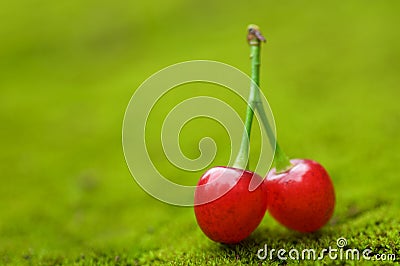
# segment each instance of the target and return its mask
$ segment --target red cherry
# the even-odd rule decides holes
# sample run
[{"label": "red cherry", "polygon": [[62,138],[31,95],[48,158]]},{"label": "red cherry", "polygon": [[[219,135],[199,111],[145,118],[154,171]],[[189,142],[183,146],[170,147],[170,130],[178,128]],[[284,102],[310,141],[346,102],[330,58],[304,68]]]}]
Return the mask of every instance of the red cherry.
[{"label": "red cherry", "polygon": [[332,182],[326,170],[318,163],[312,160],[298,159],[291,160],[293,167],[285,172],[277,174],[275,168],[269,172],[264,182],[266,184],[269,212],[275,219],[288,228],[302,232],[312,232],[318,230],[328,222],[333,213],[335,202],[335,196]]},{"label": "red cherry", "polygon": [[[195,205],[194,210],[198,224],[204,233],[211,239],[217,242],[228,244],[234,244],[239,242],[248,237],[254,231],[261,221],[265,213],[267,206],[267,197],[264,196],[266,192],[261,177],[255,173],[239,169],[227,167],[214,167],[206,172],[200,179],[195,190]],[[253,182],[260,184],[255,190],[249,192],[249,187],[251,179],[254,178]]]}]

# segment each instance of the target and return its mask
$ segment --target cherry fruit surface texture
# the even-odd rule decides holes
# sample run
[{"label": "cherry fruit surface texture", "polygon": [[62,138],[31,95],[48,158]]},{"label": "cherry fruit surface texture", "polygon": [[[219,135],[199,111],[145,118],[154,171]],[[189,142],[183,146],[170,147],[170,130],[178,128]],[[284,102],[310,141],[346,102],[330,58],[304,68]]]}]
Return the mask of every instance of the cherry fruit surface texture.
[{"label": "cherry fruit surface texture", "polygon": [[[260,176],[252,172],[234,168],[226,167],[215,167],[208,170],[200,179],[195,190],[194,207],[195,214],[198,224],[204,233],[211,239],[217,242],[228,244],[234,244],[239,242],[248,237],[254,231],[261,221],[267,208],[267,201],[265,185]],[[261,183],[254,191],[249,191],[249,185],[252,178],[256,178],[255,182]]]},{"label": "cherry fruit surface texture", "polygon": [[270,213],[275,219],[288,228],[301,232],[312,232],[318,230],[328,222],[333,213],[335,202],[335,196],[332,182],[326,170],[318,163],[312,160],[298,159],[293,159],[291,162],[293,166],[285,172],[280,173],[276,173],[275,168],[270,171],[264,181],[266,185],[268,202],[268,209]]}]

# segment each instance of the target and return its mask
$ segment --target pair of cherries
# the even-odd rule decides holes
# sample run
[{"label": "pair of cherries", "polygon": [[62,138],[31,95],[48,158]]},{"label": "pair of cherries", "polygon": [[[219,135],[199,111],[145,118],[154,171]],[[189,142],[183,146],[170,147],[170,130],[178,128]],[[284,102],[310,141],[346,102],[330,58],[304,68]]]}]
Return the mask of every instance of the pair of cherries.
[{"label": "pair of cherries", "polygon": [[[334,189],[330,178],[326,170],[316,161],[301,159],[290,160],[292,167],[284,172],[278,173],[274,167],[263,181],[261,176],[253,172],[229,167],[215,167],[207,171],[201,178],[195,191],[195,213],[198,224],[204,233],[211,239],[217,242],[228,244],[235,244],[245,239],[257,228],[265,214],[266,210],[279,222],[288,228],[301,232],[312,232],[318,230],[328,222],[332,215],[335,203]],[[203,202],[221,192],[221,188],[229,181],[236,184],[227,192],[217,199],[204,204],[196,205],[199,202]],[[249,191],[250,183],[252,178],[261,183],[255,190]]]},{"label": "pair of cherries", "polygon": [[[247,167],[248,150],[253,111],[253,107],[258,110],[265,129],[269,127],[262,105],[257,105],[259,101],[258,86],[251,86],[251,90],[246,118],[246,128],[235,167],[215,167],[207,171],[200,179],[195,190],[194,205],[195,215],[198,223],[203,232],[211,239],[217,242],[229,244],[235,244],[245,239],[257,228],[264,216],[267,209],[274,218],[287,228],[301,232],[312,232],[318,230],[328,222],[333,213],[335,202],[335,196],[332,182],[326,170],[318,163],[312,160],[302,159],[289,160],[276,143],[276,167],[269,171],[265,179],[252,171],[242,170]],[[260,42],[266,42],[257,25],[249,25],[247,39],[251,48],[252,70],[252,79],[256,85],[259,85],[260,48]],[[259,185],[254,188],[254,183]]]}]

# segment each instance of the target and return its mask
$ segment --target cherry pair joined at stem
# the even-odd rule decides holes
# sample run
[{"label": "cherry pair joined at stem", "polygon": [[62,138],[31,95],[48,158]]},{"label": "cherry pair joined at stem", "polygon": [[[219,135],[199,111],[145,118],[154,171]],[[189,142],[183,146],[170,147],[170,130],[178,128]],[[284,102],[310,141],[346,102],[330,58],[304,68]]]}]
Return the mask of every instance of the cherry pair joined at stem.
[{"label": "cherry pair joined at stem", "polygon": [[[195,205],[194,209],[197,221],[203,232],[213,241],[229,244],[238,243],[250,235],[257,227],[261,221],[268,207],[270,214],[279,222],[288,228],[302,232],[312,232],[318,230],[328,222],[333,213],[335,202],[334,188],[331,180],[326,170],[318,163],[311,160],[297,159],[289,160],[276,141],[275,156],[275,168],[271,169],[264,181],[259,175],[244,169],[248,169],[249,145],[250,133],[254,110],[258,112],[264,129],[269,133],[270,129],[267,117],[259,98],[260,43],[266,41],[256,25],[249,25],[247,39],[251,49],[252,73],[251,78],[255,82],[251,84],[250,93],[246,115],[245,128],[239,153],[233,167],[215,167],[209,170],[201,177],[195,192]],[[252,177],[257,182],[262,184],[250,192],[249,187]],[[216,199],[211,201],[206,199]],[[205,204],[196,204],[200,202]]]}]

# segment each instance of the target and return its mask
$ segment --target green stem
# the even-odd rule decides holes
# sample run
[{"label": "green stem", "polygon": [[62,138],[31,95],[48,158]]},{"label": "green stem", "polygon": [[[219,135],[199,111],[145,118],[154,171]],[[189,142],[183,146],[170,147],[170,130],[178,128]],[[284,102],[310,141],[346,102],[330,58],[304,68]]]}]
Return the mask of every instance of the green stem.
[{"label": "green stem", "polygon": [[253,52],[259,53],[259,49],[252,51],[251,57],[251,62],[252,68],[251,77],[254,82],[251,83],[250,91],[246,113],[245,128],[243,133],[242,140],[239,152],[237,156],[233,167],[243,169],[248,169],[249,163],[249,146],[250,136],[255,107],[257,102],[259,101],[259,95],[257,87],[255,84],[259,84],[259,68],[260,64],[259,59],[259,55],[254,55]]},{"label": "green stem", "polygon": [[[250,94],[246,118],[246,130],[243,135],[241,149],[234,165],[234,166],[247,166],[250,134],[252,118],[254,114],[253,110],[257,110],[262,124],[266,132],[270,142],[273,146],[275,143],[275,162],[276,172],[278,173],[286,171],[292,167],[292,165],[287,155],[283,151],[276,140],[270,125],[260,97],[259,85],[260,67],[260,47],[261,41],[266,41],[259,30],[258,26],[254,25],[250,25],[248,29],[249,31],[248,36],[247,36],[251,51],[251,66],[252,68],[251,77],[253,81],[250,88]],[[244,165],[243,159],[245,157],[246,161]]]},{"label": "green stem", "polygon": [[290,161],[289,158],[280,147],[277,141],[276,144],[275,153],[275,157],[274,159],[275,163],[276,173],[280,173],[284,172],[288,170],[293,166]]},{"label": "green stem", "polygon": [[249,103],[247,107],[246,114],[245,127],[242,138],[240,149],[233,165],[233,167],[241,169],[248,169],[249,165],[249,143],[251,130],[252,122],[254,114],[253,108]]}]

